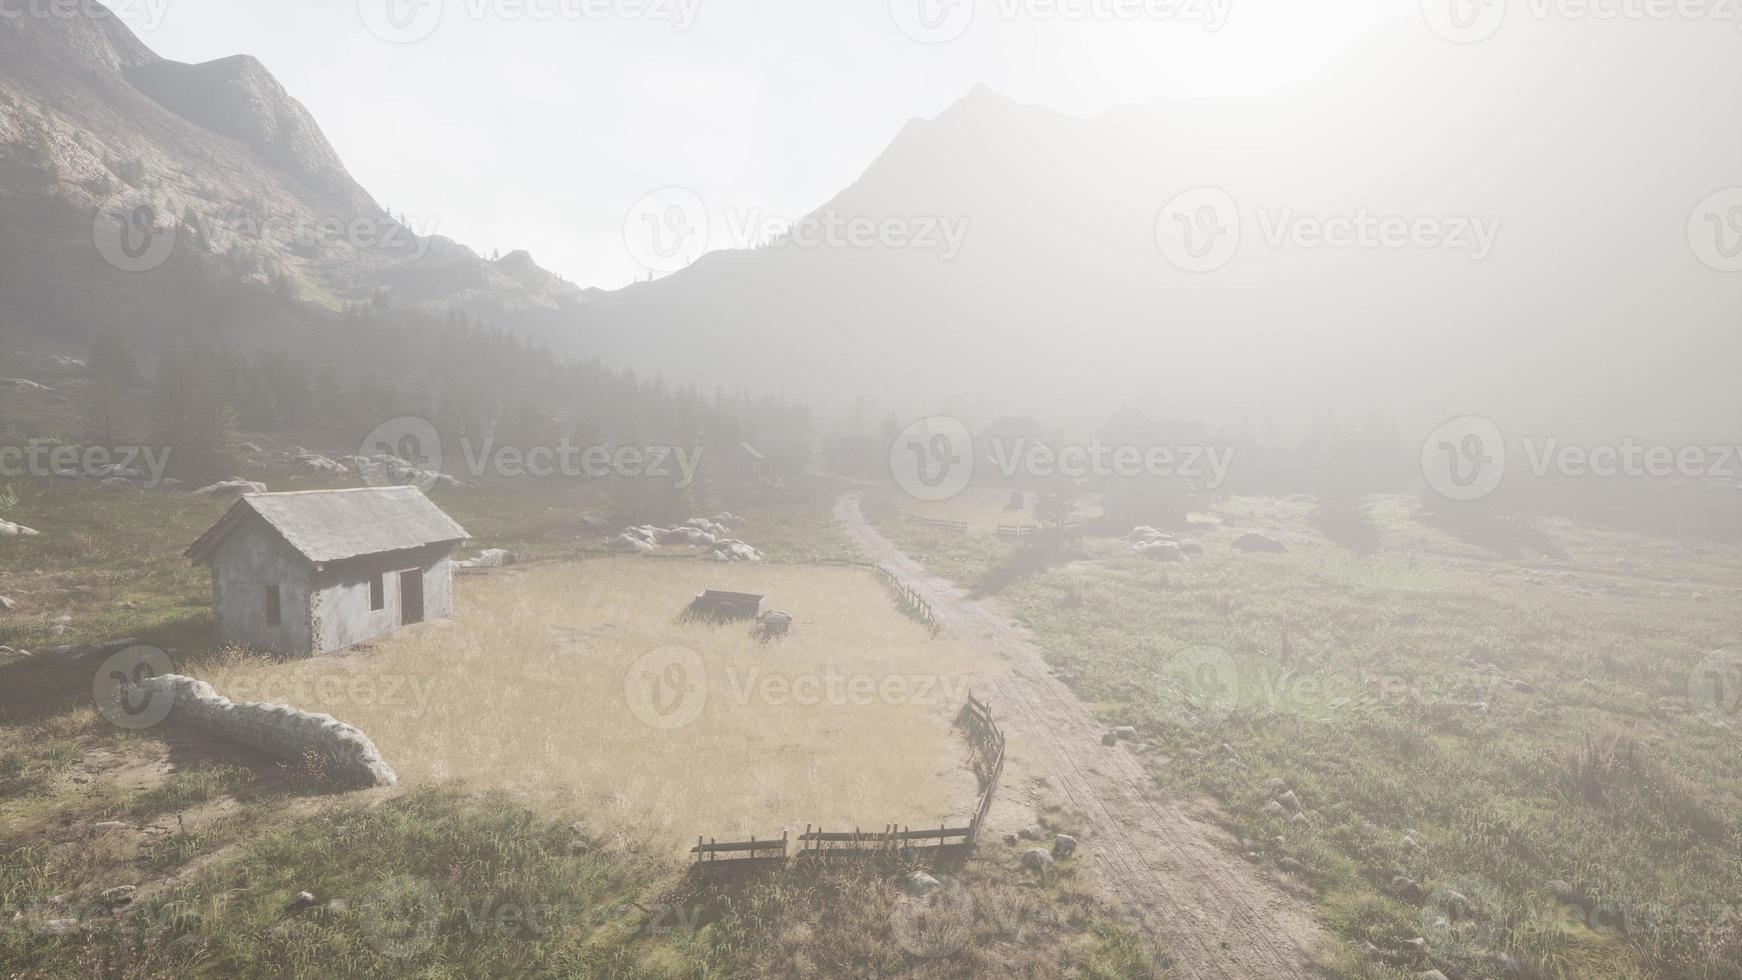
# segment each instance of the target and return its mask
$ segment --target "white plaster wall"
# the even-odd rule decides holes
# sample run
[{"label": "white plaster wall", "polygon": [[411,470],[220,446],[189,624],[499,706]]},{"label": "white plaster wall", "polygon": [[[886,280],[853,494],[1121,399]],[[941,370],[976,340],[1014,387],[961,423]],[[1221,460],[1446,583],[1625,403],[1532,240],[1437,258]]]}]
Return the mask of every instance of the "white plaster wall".
[{"label": "white plaster wall", "polygon": [[[453,615],[453,566],[445,551],[438,553],[424,552],[367,560],[337,566],[317,575],[312,618],[316,653],[335,652],[391,632],[401,626],[401,571],[416,567],[424,571],[424,620]],[[370,579],[379,572],[384,576],[384,609],[370,609]]]},{"label": "white plaster wall", "polygon": [[[311,623],[308,615],[313,571],[291,548],[259,521],[249,521],[226,537],[212,558],[214,616],[216,637],[220,643],[233,643],[256,649],[290,655],[306,654],[313,651]],[[281,624],[276,627],[268,626],[265,586],[276,583],[280,588]]]}]

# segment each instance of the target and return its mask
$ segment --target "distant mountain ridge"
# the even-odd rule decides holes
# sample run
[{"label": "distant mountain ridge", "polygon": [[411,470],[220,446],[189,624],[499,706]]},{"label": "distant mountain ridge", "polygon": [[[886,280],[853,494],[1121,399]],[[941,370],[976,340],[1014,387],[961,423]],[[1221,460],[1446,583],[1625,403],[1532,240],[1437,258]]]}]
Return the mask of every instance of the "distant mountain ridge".
[{"label": "distant mountain ridge", "polygon": [[[1414,19],[1372,33],[1311,82],[1268,96],[1145,103],[1081,119],[977,89],[933,119],[909,122],[860,177],[816,212],[916,219],[943,215],[967,221],[966,244],[951,260],[917,249],[768,247],[710,253],[682,271],[607,294],[579,311],[582,327],[567,335],[610,363],[661,370],[666,378],[777,387],[818,400],[863,394],[903,410],[974,409],[982,416],[1109,411],[1123,403],[1237,424],[1244,413],[1412,404],[1430,425],[1472,410],[1568,432],[1602,429],[1742,431],[1742,396],[1710,357],[1742,358],[1742,338],[1733,328],[1738,282],[1702,265],[1685,238],[1690,212],[1702,198],[1742,176],[1742,143],[1720,122],[1742,116],[1742,83],[1728,32],[1517,23],[1485,45],[1447,45]],[[1158,220],[1177,197],[1200,188],[1223,192],[1238,209],[1240,239],[1225,265],[1197,272],[1170,261],[1158,243]],[[1311,243],[1318,226],[1362,217],[1433,221],[1446,247],[1327,247]],[[1644,406],[1615,395],[1647,386],[1673,395]],[[1457,247],[1477,229],[1496,234],[1485,250]]]}]

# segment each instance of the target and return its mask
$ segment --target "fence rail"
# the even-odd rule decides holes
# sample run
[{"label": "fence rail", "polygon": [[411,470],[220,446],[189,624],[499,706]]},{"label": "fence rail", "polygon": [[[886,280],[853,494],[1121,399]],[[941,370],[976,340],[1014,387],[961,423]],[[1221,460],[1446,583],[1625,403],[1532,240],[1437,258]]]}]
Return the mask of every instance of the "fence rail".
[{"label": "fence rail", "polygon": [[820,825],[806,824],[804,832],[798,835],[798,850],[789,856],[789,835],[784,830],[778,839],[720,842],[698,836],[697,845],[691,849],[699,869],[757,863],[780,863],[789,858],[819,860],[835,857],[900,853],[956,847],[974,847],[991,805],[1004,766],[1005,738],[993,718],[991,708],[970,693],[955,722],[964,732],[973,755],[973,765],[980,787],[973,818],[964,826],[913,829],[905,825],[887,824],[880,830],[827,831]]},{"label": "fence rail", "polygon": [[903,612],[919,621],[935,636],[942,631],[942,623],[932,606],[920,593],[884,565],[875,566],[879,576],[896,596],[899,606]]},{"label": "fence rail", "polygon": [[788,835],[784,830],[780,838],[760,841],[754,838],[748,841],[728,842],[723,843],[710,839],[705,844],[702,836],[698,836],[698,844],[689,852],[695,855],[697,864],[719,863],[721,853],[739,856],[726,858],[727,863],[738,863],[750,861],[784,861],[788,853]]},{"label": "fence rail", "polygon": [[1039,527],[1034,525],[1025,525],[1019,524],[1015,525],[999,524],[996,530],[997,536],[1018,538],[1033,534],[1039,531]]},{"label": "fence rail", "polygon": [[909,514],[904,516],[906,521],[930,527],[965,533],[969,530],[968,522],[928,518]]},{"label": "fence rail", "polygon": [[963,728],[975,753],[975,769],[981,785],[981,792],[971,824],[970,842],[977,840],[980,829],[990,809],[1004,766],[1006,746],[1006,738],[994,719],[989,704],[980,701],[970,693],[958,717],[958,725]]}]

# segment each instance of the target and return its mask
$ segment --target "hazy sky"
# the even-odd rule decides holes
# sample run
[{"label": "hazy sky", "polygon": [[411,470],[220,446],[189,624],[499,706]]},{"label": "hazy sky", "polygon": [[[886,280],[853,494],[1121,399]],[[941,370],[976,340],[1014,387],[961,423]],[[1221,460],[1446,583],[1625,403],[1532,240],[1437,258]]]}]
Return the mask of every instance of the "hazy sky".
[{"label": "hazy sky", "polygon": [[460,0],[110,0],[147,43],[168,59],[196,62],[243,53],[257,56],[310,108],[357,179],[386,206],[482,252],[528,248],[540,263],[582,284],[616,288],[641,274],[622,237],[623,219],[642,195],[673,185],[695,190],[712,209],[787,220],[803,215],[855,180],[909,118],[934,115],[981,81],[1015,98],[1081,114],[1151,98],[1260,93],[1313,76],[1364,31],[1388,19],[1423,17],[1416,0]]}]

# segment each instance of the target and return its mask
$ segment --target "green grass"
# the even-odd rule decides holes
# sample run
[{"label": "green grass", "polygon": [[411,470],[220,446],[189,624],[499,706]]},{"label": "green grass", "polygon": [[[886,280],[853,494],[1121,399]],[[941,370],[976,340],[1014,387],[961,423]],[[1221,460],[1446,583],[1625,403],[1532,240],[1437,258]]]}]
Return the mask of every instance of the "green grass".
[{"label": "green grass", "polygon": [[[1147,757],[1158,782],[1184,798],[1211,797],[1234,832],[1258,843],[1265,861],[1299,860],[1329,922],[1348,939],[1378,946],[1374,969],[1418,970],[1449,963],[1471,977],[1498,975],[1491,953],[1513,955],[1531,977],[1736,978],[1742,967],[1742,718],[1714,728],[1689,701],[1689,675],[1708,652],[1734,643],[1742,628],[1742,555],[1736,548],[1671,542],[1556,522],[1533,528],[1554,550],[1501,555],[1415,521],[1407,501],[1384,498],[1368,506],[1370,549],[1360,554],[1328,541],[1307,503],[1235,500],[1219,510],[1221,524],[1188,531],[1206,550],[1187,564],[1157,564],[1132,556],[1120,541],[1090,539],[1080,555],[1051,556],[999,542],[891,525],[885,531],[1009,609],[1027,624],[1074,689],[1114,723],[1134,725],[1158,750]],[[1438,902],[1406,902],[1385,894],[1399,874],[1470,899],[1474,919],[1441,923]],[[1307,817],[1294,822],[1262,815],[1271,778],[1283,778],[1305,804]],[[1229,545],[1244,529],[1279,534],[1290,542],[1286,555],[1244,554]],[[1544,886],[1558,878],[1583,896],[1575,908],[1554,901]],[[1417,936],[1429,940],[1425,958],[1404,943]],[[1405,831],[1417,831],[1425,847],[1404,844]]]},{"label": "green grass", "polygon": [[[1015,850],[989,845],[971,859],[938,871],[967,899],[959,931],[914,942],[898,884],[905,868],[867,863],[771,871],[741,879],[693,880],[665,846],[630,838],[590,839],[570,828],[586,811],[555,813],[500,794],[409,789],[332,797],[258,758],[179,758],[170,732],[115,730],[90,705],[90,666],[0,660],[0,963],[25,977],[334,976],[685,978],[866,975],[969,978],[995,974],[1140,978],[1166,975],[1071,870],[1034,882],[1018,868]],[[0,593],[18,600],[18,611],[0,618],[0,644],[27,650],[135,635],[194,667],[221,653],[210,645],[209,578],[180,555],[230,504],[181,493],[107,492],[66,483],[15,482],[5,517],[38,528],[42,537],[1,542]],[[431,496],[478,536],[474,546],[511,548],[529,559],[558,558],[597,544],[608,531],[586,527],[583,513],[610,513],[609,501],[559,484],[439,490]],[[776,494],[748,489],[695,503],[698,516],[729,508],[748,519],[739,534],[775,562],[857,555],[828,515],[837,489],[827,481],[805,479]],[[130,768],[176,758],[174,772],[126,788],[91,766],[98,755]],[[96,894],[119,883],[147,886],[138,902],[113,915],[95,905]],[[273,489],[309,489],[316,481],[260,472]],[[49,920],[78,918],[80,931],[60,937],[43,931]],[[318,897],[316,907],[287,914],[285,903],[304,889]],[[126,829],[95,830],[110,820]]]}]

